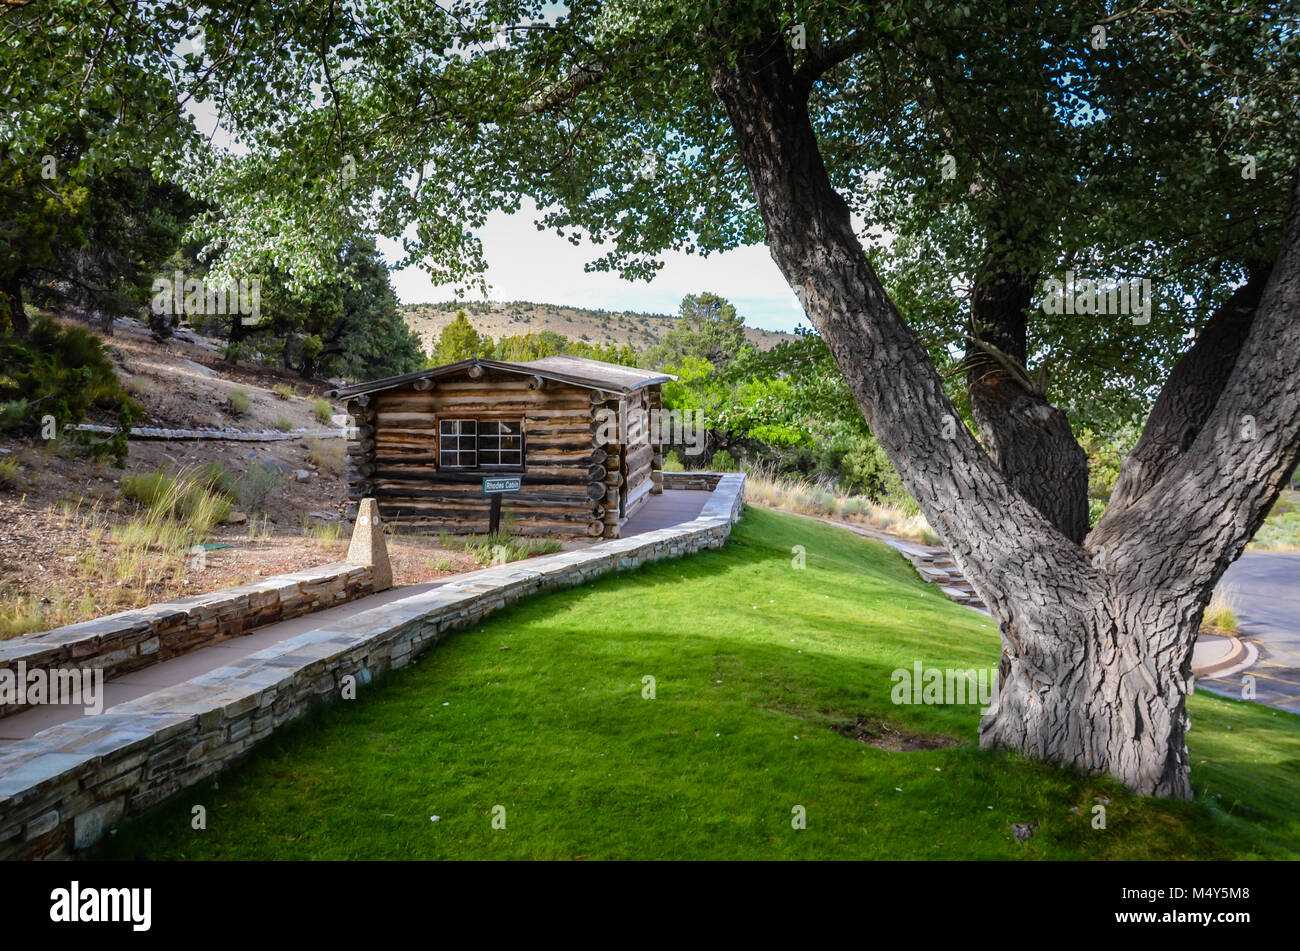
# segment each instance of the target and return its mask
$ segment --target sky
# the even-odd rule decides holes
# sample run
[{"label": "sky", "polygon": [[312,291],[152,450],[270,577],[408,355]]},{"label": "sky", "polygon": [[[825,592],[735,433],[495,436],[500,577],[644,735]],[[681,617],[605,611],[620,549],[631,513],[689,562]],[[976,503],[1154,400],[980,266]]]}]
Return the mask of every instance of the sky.
[{"label": "sky", "polygon": [[[615,272],[584,273],[583,266],[602,252],[591,244],[574,245],[553,233],[536,230],[537,206],[526,199],[516,214],[494,213],[478,232],[488,264],[489,300],[498,301],[518,300],[619,311],[675,314],[684,295],[709,291],[728,299],[748,326],[791,332],[797,324],[809,326],[797,301],[763,244],[753,245],[703,258],[698,254],[668,253],[663,256],[664,266],[651,282],[622,280]],[[389,273],[400,302],[409,304],[450,300],[456,296],[453,286],[435,286],[424,272],[414,267]],[[379,245],[390,264],[402,257],[400,242],[381,238]],[[467,299],[482,299],[475,291]]]},{"label": "sky", "polygon": [[[618,311],[676,314],[683,296],[709,291],[728,299],[748,326],[790,332],[798,325],[811,326],[764,245],[754,245],[704,257],[671,252],[662,255],[664,265],[652,282],[628,281],[611,272],[585,273],[583,265],[601,255],[600,247],[585,243],[576,246],[552,232],[538,231],[533,223],[539,217],[536,204],[525,196],[518,213],[493,213],[479,232],[488,264],[489,298],[495,301],[517,300]],[[401,304],[417,304],[455,299],[455,286],[434,286],[427,274],[417,267],[391,271],[392,264],[403,257],[400,240],[380,238],[378,244],[390,266],[390,278]],[[221,126],[212,102],[188,100],[184,106],[201,132],[236,155],[248,152]]]}]

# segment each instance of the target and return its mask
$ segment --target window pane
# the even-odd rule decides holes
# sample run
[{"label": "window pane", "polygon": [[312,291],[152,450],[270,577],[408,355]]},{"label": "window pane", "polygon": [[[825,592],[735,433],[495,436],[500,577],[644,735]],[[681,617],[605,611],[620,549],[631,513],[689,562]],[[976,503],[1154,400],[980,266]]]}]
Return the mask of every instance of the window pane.
[{"label": "window pane", "polygon": [[476,437],[477,421],[472,419],[441,419],[439,423],[439,466],[451,468],[472,468],[476,466]]}]

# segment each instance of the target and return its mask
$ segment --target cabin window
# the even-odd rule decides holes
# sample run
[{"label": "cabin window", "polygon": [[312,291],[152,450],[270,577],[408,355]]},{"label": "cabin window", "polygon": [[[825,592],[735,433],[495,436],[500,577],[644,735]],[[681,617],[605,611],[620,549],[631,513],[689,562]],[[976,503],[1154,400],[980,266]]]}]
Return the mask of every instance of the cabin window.
[{"label": "cabin window", "polygon": [[523,468],[523,448],[522,421],[512,420],[442,419],[439,424],[439,466],[445,468]]},{"label": "cabin window", "polygon": [[445,419],[440,421],[439,440],[439,467],[452,468],[475,468],[477,464],[477,419]]},{"label": "cabin window", "polygon": [[518,421],[507,421],[494,420],[479,422],[478,448],[479,464],[483,467],[522,467],[523,462],[522,439],[522,423]]}]

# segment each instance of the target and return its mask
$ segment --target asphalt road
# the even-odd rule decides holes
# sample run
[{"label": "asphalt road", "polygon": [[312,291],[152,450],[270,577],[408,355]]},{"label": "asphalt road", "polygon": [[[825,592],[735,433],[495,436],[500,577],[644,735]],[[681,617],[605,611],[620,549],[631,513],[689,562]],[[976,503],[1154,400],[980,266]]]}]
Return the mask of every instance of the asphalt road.
[{"label": "asphalt road", "polygon": [[1259,662],[1247,670],[1224,678],[1197,679],[1197,688],[1241,698],[1243,677],[1254,677],[1255,701],[1300,714],[1300,552],[1246,552],[1230,567],[1217,589],[1231,598],[1239,623],[1238,637],[1256,644],[1260,652]]}]

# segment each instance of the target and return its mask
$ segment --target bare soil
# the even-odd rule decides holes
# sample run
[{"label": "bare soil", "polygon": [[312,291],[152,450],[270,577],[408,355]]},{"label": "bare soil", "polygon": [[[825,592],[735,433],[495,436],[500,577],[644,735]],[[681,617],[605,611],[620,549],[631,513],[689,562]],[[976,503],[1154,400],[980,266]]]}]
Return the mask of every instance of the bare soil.
[{"label": "bare soil", "polygon": [[843,735],[879,749],[896,752],[941,749],[960,745],[963,741],[959,738],[936,735],[929,735],[912,732],[882,719],[859,715],[855,721],[834,724],[831,728]]},{"label": "bare soil", "polygon": [[[307,437],[270,442],[132,439],[125,469],[94,461],[57,442],[0,441],[0,460],[17,459],[15,476],[0,487],[0,637],[56,626],[168,598],[209,591],[344,559],[350,526],[341,520],[347,494],[344,470],[337,459],[346,442],[336,437],[335,459],[313,459]],[[120,321],[107,341],[120,378],[147,412],[135,425],[174,429],[230,427],[246,431],[274,430],[288,424],[313,431],[338,427],[341,421],[322,425],[313,414],[313,402],[328,384],[303,380],[289,371],[247,364],[233,365],[221,357],[221,343],[186,332],[185,338],[159,343],[136,321]],[[262,512],[237,512],[204,541],[229,546],[186,558],[155,556],[133,572],[115,562],[118,552],[110,530],[141,514],[142,507],[119,494],[124,475],[160,471],[172,473],[218,461],[236,478],[258,462],[282,472]],[[389,548],[396,584],[421,583],[477,567],[471,554],[441,547],[435,538],[390,535]],[[237,387],[247,392],[252,404],[247,415],[235,415],[228,396]],[[283,400],[272,390],[278,384],[292,385],[296,394]]]}]

